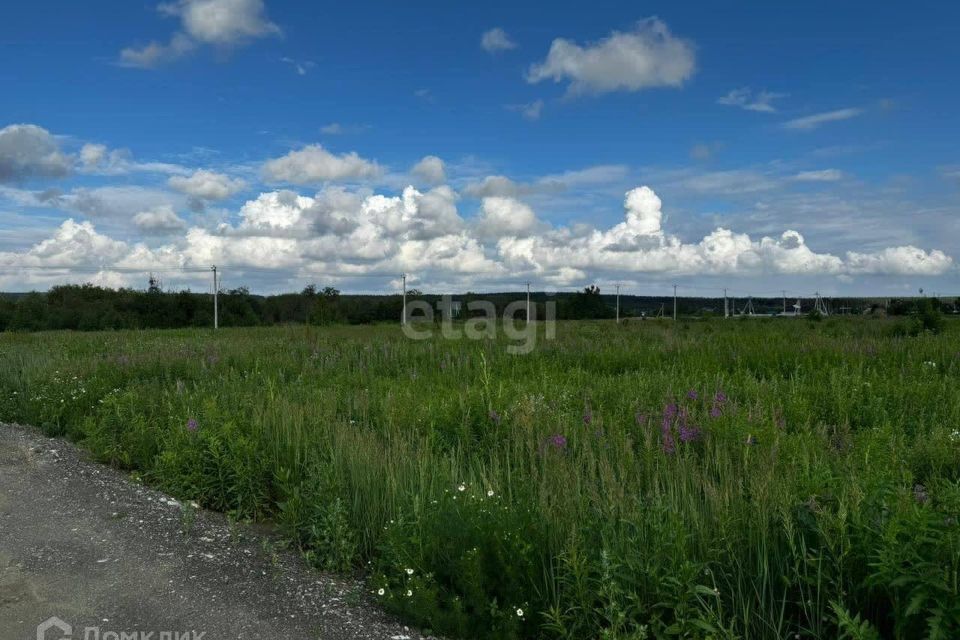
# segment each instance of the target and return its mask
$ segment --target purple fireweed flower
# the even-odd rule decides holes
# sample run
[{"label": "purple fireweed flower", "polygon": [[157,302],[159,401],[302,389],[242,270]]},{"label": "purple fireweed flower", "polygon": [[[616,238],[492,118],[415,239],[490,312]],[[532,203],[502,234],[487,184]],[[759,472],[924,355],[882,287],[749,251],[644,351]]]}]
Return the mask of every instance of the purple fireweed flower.
[{"label": "purple fireweed flower", "polygon": [[686,395],[688,399],[692,400],[696,400],[700,397],[699,396],[698,392],[694,389],[690,389],[687,393]]},{"label": "purple fireweed flower", "polygon": [[198,430],[198,423],[196,419],[190,418],[187,422],[186,427],[188,431],[194,432]]},{"label": "purple fireweed flower", "polygon": [[722,405],[726,402],[728,398],[725,393],[721,391],[717,391],[714,396],[714,403]]},{"label": "purple fireweed flower", "polygon": [[539,452],[541,455],[545,454],[548,450],[565,451],[567,444],[567,438],[561,434],[555,434],[546,438],[541,444],[539,448]]},{"label": "purple fireweed flower", "polygon": [[635,416],[637,424],[640,426],[642,426],[646,424],[648,420],[648,416],[644,413],[638,411]]},{"label": "purple fireweed flower", "polygon": [[501,417],[495,410],[491,410],[489,413],[489,417],[491,421],[498,425],[499,425],[501,421]]},{"label": "purple fireweed flower", "polygon": [[701,433],[700,429],[698,427],[694,426],[681,425],[679,429],[679,437],[681,442],[688,443],[698,439]]},{"label": "purple fireweed flower", "polygon": [[592,413],[590,409],[588,408],[585,412],[583,416],[583,421],[585,425],[590,425],[592,422]]},{"label": "purple fireweed flower", "polygon": [[722,410],[720,406],[714,403],[711,407],[709,414],[711,418],[719,418],[722,414]]},{"label": "purple fireweed flower", "polygon": [[672,434],[668,432],[664,432],[662,439],[662,446],[664,453],[669,454],[675,453],[676,449],[675,442]]},{"label": "purple fireweed flower", "polygon": [[920,504],[923,504],[927,502],[929,498],[926,489],[923,484],[918,483],[914,487],[913,491],[916,502]]},{"label": "purple fireweed flower", "polygon": [[678,412],[678,406],[674,403],[670,403],[665,406],[664,412],[664,420],[671,420],[676,416]]}]

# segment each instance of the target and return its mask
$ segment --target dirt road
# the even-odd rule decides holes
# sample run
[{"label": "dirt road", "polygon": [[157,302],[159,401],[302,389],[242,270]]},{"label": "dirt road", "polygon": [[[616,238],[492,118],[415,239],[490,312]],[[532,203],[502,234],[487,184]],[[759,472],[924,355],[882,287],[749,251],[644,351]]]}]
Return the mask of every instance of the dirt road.
[{"label": "dirt road", "polygon": [[219,514],[188,509],[163,494],[137,484],[120,472],[87,461],[83,453],[63,440],[50,440],[31,428],[0,424],[0,640],[37,639],[37,626],[54,615],[72,628],[69,636],[55,625],[44,634],[46,639],[76,638],[161,637],[192,631],[208,640],[243,638],[269,639],[414,639],[422,636],[381,614],[359,582],[319,574],[305,565],[297,553],[283,549],[273,536],[246,526],[232,524]]}]

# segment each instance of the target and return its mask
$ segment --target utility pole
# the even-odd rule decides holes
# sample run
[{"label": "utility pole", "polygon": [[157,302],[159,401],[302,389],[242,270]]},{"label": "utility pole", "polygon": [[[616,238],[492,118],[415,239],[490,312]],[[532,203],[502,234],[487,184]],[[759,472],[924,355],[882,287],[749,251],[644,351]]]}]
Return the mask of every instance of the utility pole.
[{"label": "utility pole", "polygon": [[213,278],[213,291],[214,313],[214,329],[218,329],[218,291],[219,287],[217,269],[216,265],[211,266]]},{"label": "utility pole", "polygon": [[401,274],[402,280],[402,308],[401,325],[405,327],[407,319],[406,302],[406,280],[407,276],[406,272]]},{"label": "utility pole", "polygon": [[618,284],[614,286],[616,286],[616,323],[619,324],[620,312],[620,285]]},{"label": "utility pole", "polygon": [[727,290],[728,289],[724,288],[724,318],[728,318],[729,316],[729,310],[728,301]]},{"label": "utility pole", "polygon": [[673,285],[674,292],[673,318],[675,322],[677,319],[677,284]]},{"label": "utility pole", "polygon": [[783,301],[783,312],[785,316],[787,308],[786,305],[786,291],[782,289]]},{"label": "utility pole", "polygon": [[530,282],[526,282],[526,287],[527,291],[526,296],[526,322],[529,323],[530,321]]}]

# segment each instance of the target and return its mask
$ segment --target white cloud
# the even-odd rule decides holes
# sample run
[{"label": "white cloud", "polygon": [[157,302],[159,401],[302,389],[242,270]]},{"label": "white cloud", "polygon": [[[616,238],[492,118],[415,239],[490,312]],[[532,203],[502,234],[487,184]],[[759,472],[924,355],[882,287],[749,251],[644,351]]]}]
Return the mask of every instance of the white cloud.
[{"label": "white cloud", "polygon": [[316,65],[313,61],[305,60],[299,61],[286,56],[281,58],[282,62],[291,66],[296,71],[297,75],[304,76]]},{"label": "white cloud", "polygon": [[533,121],[538,120],[541,116],[544,106],[544,102],[541,98],[529,103],[505,105],[507,109],[512,111],[519,112],[525,119]]},{"label": "white cloud", "polygon": [[600,42],[582,46],[562,38],[554,39],[545,61],[531,66],[527,75],[528,82],[537,83],[544,80],[569,81],[568,90],[569,94],[598,94],[616,91],[636,91],[653,87],[679,87],[694,74],[695,66],[695,53],[693,44],[687,40],[673,36],[665,23],[656,18],[648,18],[638,23],[634,30],[626,33],[616,31]]},{"label": "white cloud", "polygon": [[[266,192],[242,206],[238,225],[223,224],[215,231],[194,227],[158,247],[123,242],[98,233],[91,222],[66,221],[49,238],[22,252],[0,252],[0,266],[66,266],[103,268],[98,278],[120,278],[122,273],[110,271],[110,266],[158,271],[165,267],[218,265],[239,272],[246,266],[280,270],[285,279],[302,271],[353,275],[412,272],[424,283],[459,281],[465,286],[487,278],[528,277],[560,286],[575,285],[600,277],[650,275],[739,276],[786,275],[848,278],[859,275],[938,276],[953,268],[953,259],[940,250],[927,251],[911,246],[889,247],[867,252],[850,251],[842,256],[815,251],[796,229],[756,238],[724,227],[715,228],[697,241],[687,242],[665,229],[661,198],[646,186],[625,193],[623,221],[609,227],[551,227],[539,221],[531,206],[512,198],[493,196],[484,199],[477,217],[468,223],[457,212],[457,195],[446,185],[424,192],[408,187],[396,197],[329,186],[311,198],[289,191]],[[150,233],[179,234],[184,225],[172,208],[162,206],[139,211],[133,221]]]},{"label": "white cloud", "polygon": [[320,145],[314,144],[289,153],[285,156],[267,161],[263,167],[264,177],[269,180],[299,184],[305,184],[334,181],[367,179],[379,176],[382,171],[376,163],[364,159],[354,152],[340,155],[332,154]]},{"label": "white cloud", "polygon": [[134,172],[160,173],[171,175],[189,175],[189,170],[177,164],[161,162],[138,161],[133,158],[133,154],[127,149],[109,149],[106,145],[95,143],[87,143],[82,146],[79,155],[79,171],[86,174],[107,175],[122,175]]},{"label": "white cloud", "polygon": [[198,170],[188,177],[180,176],[173,176],[167,181],[170,187],[180,192],[201,200],[221,200],[227,198],[244,189],[247,185],[244,181],[231,178],[226,175],[207,170]]},{"label": "white cloud", "polygon": [[370,129],[370,125],[363,124],[345,125],[338,122],[334,122],[323,126],[320,129],[321,133],[328,135],[337,135],[356,134],[361,133]]},{"label": "white cloud", "polygon": [[850,272],[860,274],[881,274],[938,275],[944,273],[951,267],[953,262],[951,258],[941,251],[935,250],[928,253],[918,248],[911,246],[886,248],[871,254],[852,252],[847,252],[847,264]]},{"label": "white cloud", "polygon": [[516,43],[512,41],[506,32],[501,28],[497,27],[484,32],[481,38],[481,47],[489,53],[496,53],[517,48]]},{"label": "white cloud", "polygon": [[135,68],[153,68],[176,60],[190,53],[198,46],[193,40],[181,33],[175,33],[167,44],[152,42],[140,47],[128,47],[121,50],[119,61],[120,66]]},{"label": "white cloud", "polygon": [[676,185],[685,189],[701,193],[731,195],[752,193],[770,190],[779,186],[780,182],[777,178],[752,169],[736,169],[730,170],[705,172],[678,176],[675,181]]},{"label": "white cloud", "polygon": [[773,100],[785,97],[789,94],[764,91],[760,91],[755,93],[748,87],[742,87],[744,88],[734,89],[717,100],[718,104],[730,106],[736,106],[745,110],[770,113],[775,112],[776,108],[772,104]]},{"label": "white cloud", "polygon": [[592,185],[605,185],[625,180],[629,170],[625,165],[597,165],[583,169],[569,171],[562,173],[543,176],[532,182],[517,182],[503,175],[489,175],[480,180],[468,183],[462,190],[465,195],[476,198],[495,196],[515,198],[522,196],[559,193],[571,188]]},{"label": "white cloud", "polygon": [[8,252],[0,252],[0,264],[9,265],[36,266],[83,266],[103,264],[115,265],[124,259],[129,253],[130,247],[124,242],[112,239],[96,232],[91,222],[76,223],[73,219],[68,219],[57,228],[51,237],[38,243],[25,252],[20,254]]},{"label": "white cloud", "polygon": [[843,172],[837,169],[824,169],[820,170],[803,171],[799,172],[793,176],[794,180],[802,182],[835,182],[841,180],[845,177]]},{"label": "white cloud", "polygon": [[483,198],[481,208],[475,227],[478,237],[483,239],[507,237],[522,237],[527,235],[539,225],[537,218],[532,209],[527,205],[513,198],[492,196]]},{"label": "white cloud", "polygon": [[190,53],[200,45],[211,45],[223,49],[239,46],[254,39],[281,34],[280,28],[266,18],[263,0],[180,0],[159,5],[162,15],[179,18],[181,30],[173,34],[168,44],[153,42],[141,47],[131,47],[121,50],[120,64],[124,66],[149,68],[178,59]]},{"label": "white cloud", "polygon": [[441,183],[446,181],[446,176],[445,163],[438,156],[428,155],[423,158],[411,168],[411,173],[428,183],[436,184]]},{"label": "white cloud", "polygon": [[840,121],[850,119],[858,116],[863,113],[863,109],[857,108],[846,108],[798,118],[787,121],[783,124],[784,128],[794,130],[810,130],[815,129],[826,123]]},{"label": "white cloud", "polygon": [[133,222],[136,227],[147,234],[168,234],[186,230],[188,224],[184,220],[177,215],[171,206],[167,205],[162,205],[154,209],[140,212],[133,217]]},{"label": "white cloud", "polygon": [[65,194],[54,194],[44,203],[94,218],[131,219],[136,214],[142,211],[181,204],[181,200],[168,192],[152,188],[130,185],[132,186],[110,186],[91,188],[79,188]]},{"label": "white cloud", "polygon": [[55,137],[45,129],[31,124],[13,124],[0,129],[0,182],[16,181],[33,178],[53,178],[65,176],[71,172],[73,162],[71,158],[62,152]]}]

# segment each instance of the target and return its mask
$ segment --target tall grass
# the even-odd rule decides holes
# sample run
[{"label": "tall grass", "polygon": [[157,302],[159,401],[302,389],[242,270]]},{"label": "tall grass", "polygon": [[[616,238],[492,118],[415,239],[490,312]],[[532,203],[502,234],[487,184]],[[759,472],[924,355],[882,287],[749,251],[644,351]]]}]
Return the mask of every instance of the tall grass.
[{"label": "tall grass", "polygon": [[340,571],[361,569],[383,605],[429,630],[467,637],[647,638],[775,638],[960,637],[960,339],[953,327],[942,335],[898,336],[884,321],[832,319],[824,322],[788,321],[637,322],[619,327],[607,322],[560,323],[555,341],[542,341],[530,356],[508,355],[503,341],[406,340],[395,326],[0,335],[0,419],[37,424],[49,433],[78,439],[103,461],[131,470],[176,495],[243,518],[275,520],[318,567]]}]

